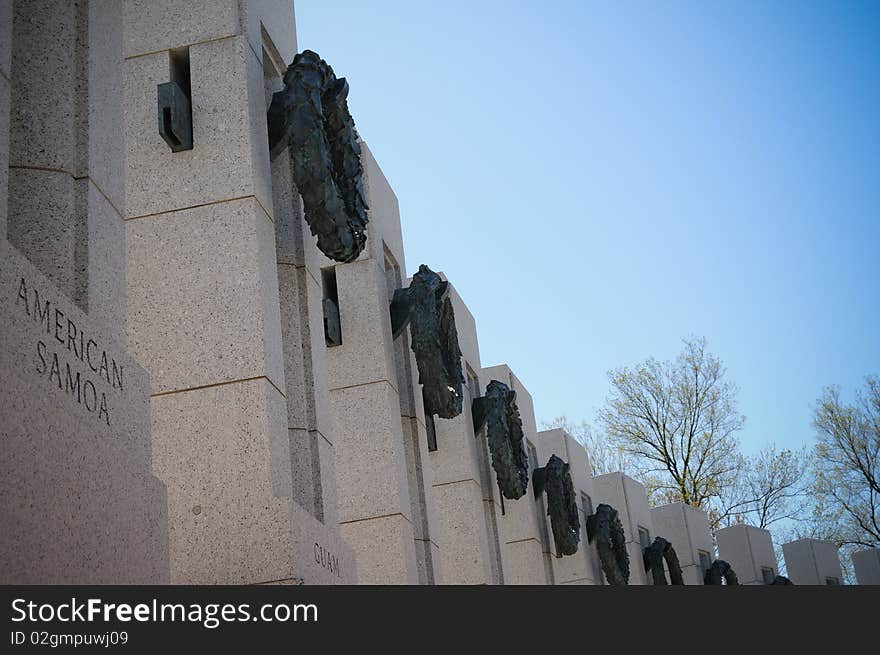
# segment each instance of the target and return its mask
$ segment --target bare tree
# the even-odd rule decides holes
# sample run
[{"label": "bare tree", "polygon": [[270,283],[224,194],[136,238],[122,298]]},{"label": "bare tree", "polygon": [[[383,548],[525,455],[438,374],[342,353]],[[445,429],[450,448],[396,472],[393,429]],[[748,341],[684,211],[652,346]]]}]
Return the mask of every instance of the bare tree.
[{"label": "bare tree", "polygon": [[767,528],[782,521],[803,519],[808,508],[809,458],[806,449],[797,450],[783,449],[779,451],[773,443],[755,455],[742,458],[738,468],[740,472],[736,478],[719,491],[719,497],[711,504],[710,519],[714,527],[719,527],[743,522],[762,528]]},{"label": "bare tree", "polygon": [[880,378],[867,377],[864,388],[857,393],[855,404],[846,404],[841,400],[839,387],[827,387],[814,410],[814,426],[817,431],[817,442],[815,446],[815,502],[812,531],[837,542],[839,546],[851,545],[880,547]]},{"label": "bare tree", "polygon": [[654,477],[653,492],[667,500],[681,501],[694,506],[707,508],[713,499],[717,499],[725,487],[735,481],[742,463],[735,433],[743,427],[745,419],[737,410],[737,387],[725,378],[725,370],[718,358],[707,352],[705,338],[693,338],[684,341],[684,349],[675,361],[660,362],[651,358],[633,368],[619,368],[608,373],[613,388],[605,406],[599,413],[599,419],[608,435],[645,466],[642,472]]}]

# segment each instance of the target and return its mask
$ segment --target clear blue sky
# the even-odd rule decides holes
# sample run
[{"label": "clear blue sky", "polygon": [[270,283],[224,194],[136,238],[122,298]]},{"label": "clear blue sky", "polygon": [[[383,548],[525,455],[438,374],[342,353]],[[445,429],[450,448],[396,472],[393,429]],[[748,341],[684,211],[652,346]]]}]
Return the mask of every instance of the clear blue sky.
[{"label": "clear blue sky", "polygon": [[837,383],[850,395],[867,373],[880,374],[880,2],[542,2],[379,0],[370,1],[296,0],[299,46],[319,52],[350,85],[349,103],[361,135],[368,142],[399,198],[409,274],[421,263],[446,272],[476,317],[483,365],[507,362],[532,392],[539,422],[561,414],[591,420],[608,393],[607,370],[651,357],[673,358],[686,335],[704,335],[740,389],[740,406],[748,421],[740,439],[751,452],[771,440],[788,447],[812,442],[811,407],[826,384]]}]

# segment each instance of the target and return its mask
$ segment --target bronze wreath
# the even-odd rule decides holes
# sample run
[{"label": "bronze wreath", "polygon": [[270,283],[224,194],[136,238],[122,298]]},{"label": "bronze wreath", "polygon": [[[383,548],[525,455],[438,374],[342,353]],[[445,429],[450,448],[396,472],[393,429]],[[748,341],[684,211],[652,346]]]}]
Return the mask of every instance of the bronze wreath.
[{"label": "bronze wreath", "polygon": [[354,123],[347,106],[348,85],[344,77],[337,79],[331,67],[313,51],[306,50],[296,56],[284,75],[285,88],[273,95],[267,118],[271,158],[289,145],[294,180],[303,200],[306,220],[320,250],[329,257],[339,262],[350,262],[358,257],[365,245],[368,217],[362,178],[361,149]]},{"label": "bronze wreath", "polygon": [[535,469],[533,476],[535,496],[540,495],[541,491],[546,491],[548,508],[547,513],[550,517],[557,557],[577,553],[580,536],[580,523],[574,490],[568,463],[553,454],[545,467]]},{"label": "bronze wreath", "polygon": [[586,523],[588,538],[590,542],[596,539],[598,552],[603,570],[607,581],[611,585],[628,585],[630,575],[629,558],[625,545],[626,539],[624,530],[616,509],[606,504],[600,504],[596,509],[595,513],[588,517]]},{"label": "bronze wreath", "polygon": [[664,569],[664,560],[669,571],[669,584],[676,585],[684,585],[683,575],[677,555],[671,543],[664,538],[658,536],[650,546],[644,548],[643,557],[646,571],[651,572],[654,585],[666,585],[667,581]]},{"label": "bronze wreath", "polygon": [[528,458],[523,444],[524,436],[522,422],[516,402],[516,392],[500,381],[492,380],[487,387],[486,396],[473,399],[472,404],[472,416],[475,434],[480,432],[483,426],[487,424],[487,440],[500,491],[505,498],[515,500],[525,495],[528,485]]},{"label": "bronze wreath", "polygon": [[423,397],[426,413],[449,419],[461,414],[464,378],[461,366],[461,355],[452,304],[448,297],[448,283],[425,265],[421,265],[407,289],[396,289],[390,308],[393,337],[397,337],[407,325],[411,324],[411,348],[415,354],[419,376],[419,383],[423,385]]},{"label": "bronze wreath", "polygon": [[738,579],[736,574],[728,562],[721,560],[715,560],[712,564],[710,568],[705,571],[704,582],[705,585],[721,585],[723,580],[728,585],[738,585]]}]

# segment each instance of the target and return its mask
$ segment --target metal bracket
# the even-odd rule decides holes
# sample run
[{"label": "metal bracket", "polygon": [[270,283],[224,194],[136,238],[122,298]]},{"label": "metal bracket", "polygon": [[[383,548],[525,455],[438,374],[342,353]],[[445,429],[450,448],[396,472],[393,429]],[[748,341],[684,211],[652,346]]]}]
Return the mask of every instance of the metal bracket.
[{"label": "metal bracket", "polygon": [[546,482],[546,467],[538,467],[533,470],[532,475],[534,493],[535,499],[539,498],[544,489]]},{"label": "metal bracket", "polygon": [[475,437],[485,425],[488,417],[489,405],[490,399],[485,397],[473,398],[472,405],[472,419]]},{"label": "metal bracket", "polygon": [[192,118],[190,101],[177,83],[173,82],[167,82],[158,85],[157,89],[158,103],[158,126],[160,134],[173,152],[193,149]]},{"label": "metal bracket", "polygon": [[332,298],[324,298],[322,302],[324,323],[325,342],[328,347],[342,345],[341,324],[340,314],[338,307]]}]

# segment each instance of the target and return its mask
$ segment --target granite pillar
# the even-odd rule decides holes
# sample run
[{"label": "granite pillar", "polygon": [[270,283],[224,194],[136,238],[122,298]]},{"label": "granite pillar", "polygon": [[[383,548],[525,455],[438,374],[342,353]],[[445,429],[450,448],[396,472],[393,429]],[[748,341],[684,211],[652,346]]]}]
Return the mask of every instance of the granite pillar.
[{"label": "granite pillar", "polygon": [[829,541],[814,539],[801,539],[783,544],[782,548],[786,566],[787,577],[796,585],[843,585],[843,577],[837,544]]},{"label": "granite pillar", "polygon": [[651,543],[656,535],[644,485],[619,471],[593,477],[592,483],[595,494],[594,503],[605,503],[617,510],[626,536],[626,547],[630,564],[630,585],[642,585],[653,584],[643,563],[643,548]]},{"label": "granite pillar", "polygon": [[651,508],[651,516],[656,535],[664,538],[673,545],[680,564],[685,585],[703,585],[705,572],[714,560],[714,547],[707,514],[704,510],[682,503],[673,503]]},{"label": "granite pillar", "polygon": [[718,551],[718,558],[729,563],[737,575],[740,584],[770,584],[778,573],[778,567],[771,536],[767,530],[744,524],[737,524],[717,530],[715,534]]}]

